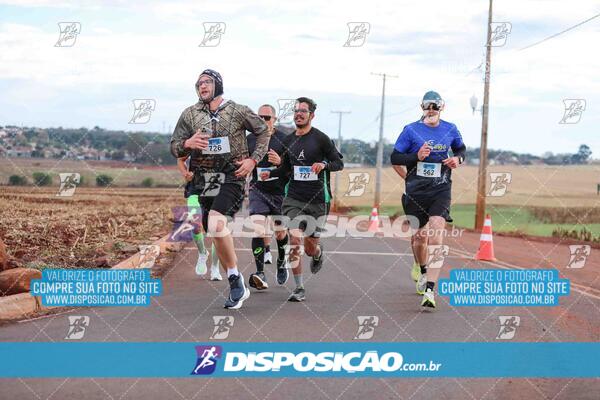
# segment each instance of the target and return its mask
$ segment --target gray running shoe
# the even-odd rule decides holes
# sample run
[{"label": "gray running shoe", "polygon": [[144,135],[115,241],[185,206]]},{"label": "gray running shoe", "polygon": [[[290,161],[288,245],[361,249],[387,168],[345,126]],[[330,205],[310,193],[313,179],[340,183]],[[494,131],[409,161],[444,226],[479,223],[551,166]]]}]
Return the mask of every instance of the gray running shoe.
[{"label": "gray running shoe", "polygon": [[305,289],[302,287],[297,287],[297,289],[296,287],[290,296],[289,295],[288,301],[293,302],[301,302],[305,300]]}]

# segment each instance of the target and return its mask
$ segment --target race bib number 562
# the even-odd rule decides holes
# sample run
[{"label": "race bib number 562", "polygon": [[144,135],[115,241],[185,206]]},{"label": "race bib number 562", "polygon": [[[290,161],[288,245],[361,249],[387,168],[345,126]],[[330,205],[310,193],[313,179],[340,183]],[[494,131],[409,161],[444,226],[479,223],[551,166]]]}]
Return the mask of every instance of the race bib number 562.
[{"label": "race bib number 562", "polygon": [[430,177],[432,178],[441,176],[441,163],[437,163],[417,162],[417,175],[424,177]]}]

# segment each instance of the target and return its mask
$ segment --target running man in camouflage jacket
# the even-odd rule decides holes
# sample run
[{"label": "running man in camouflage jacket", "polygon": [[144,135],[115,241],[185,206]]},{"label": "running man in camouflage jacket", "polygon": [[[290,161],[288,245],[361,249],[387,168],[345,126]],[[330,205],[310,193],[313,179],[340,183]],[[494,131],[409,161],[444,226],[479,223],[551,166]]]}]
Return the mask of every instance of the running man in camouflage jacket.
[{"label": "running man in camouflage jacket", "polygon": [[[225,308],[238,309],[249,296],[250,292],[244,285],[244,280],[237,268],[237,260],[232,237],[226,226],[227,217],[233,217],[240,207],[243,200],[245,180],[265,154],[268,148],[269,136],[266,124],[248,107],[223,98],[223,81],[220,74],[214,70],[206,69],[199,77],[195,87],[200,101],[182,111],[171,139],[171,152],[176,158],[190,156],[190,170],[194,174],[191,187],[191,194],[197,194],[202,208],[202,223],[205,229],[214,239],[217,255],[222,265],[227,271],[230,288],[230,294],[225,303]],[[256,146],[252,155],[248,153],[246,130],[256,135]]]}]

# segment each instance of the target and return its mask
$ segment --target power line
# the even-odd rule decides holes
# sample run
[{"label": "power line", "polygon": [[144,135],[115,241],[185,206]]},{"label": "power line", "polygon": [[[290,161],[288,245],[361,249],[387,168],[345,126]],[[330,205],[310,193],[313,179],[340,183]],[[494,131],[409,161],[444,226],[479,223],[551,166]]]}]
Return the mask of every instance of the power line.
[{"label": "power line", "polygon": [[522,51],[538,45],[544,42],[554,38],[560,35],[578,27],[600,16],[600,13],[597,14],[577,24],[562,31],[552,35],[539,41],[520,49],[519,51]]}]

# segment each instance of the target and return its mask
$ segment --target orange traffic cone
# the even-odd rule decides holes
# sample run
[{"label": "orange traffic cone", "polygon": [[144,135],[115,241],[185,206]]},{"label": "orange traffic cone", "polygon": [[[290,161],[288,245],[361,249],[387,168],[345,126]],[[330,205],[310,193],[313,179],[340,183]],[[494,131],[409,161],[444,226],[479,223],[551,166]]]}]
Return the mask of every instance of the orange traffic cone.
[{"label": "orange traffic cone", "polygon": [[487,214],[485,219],[480,238],[480,245],[478,250],[474,258],[477,260],[488,261],[496,261],[494,254],[492,234],[492,227],[491,218],[489,214]]},{"label": "orange traffic cone", "polygon": [[379,227],[378,212],[377,207],[373,207],[372,211],[368,228],[369,233],[370,232],[379,232]]}]

